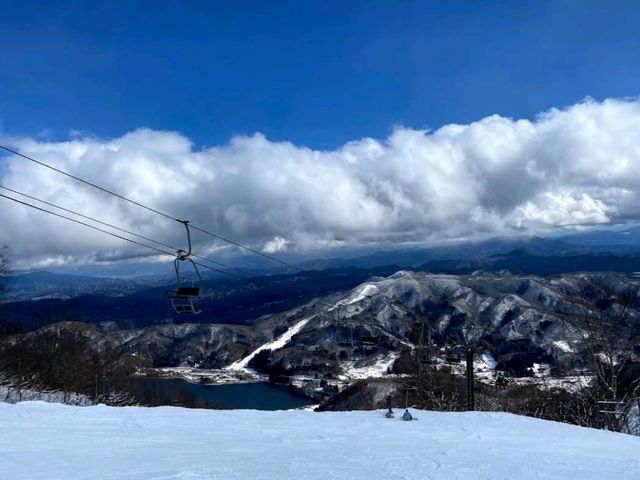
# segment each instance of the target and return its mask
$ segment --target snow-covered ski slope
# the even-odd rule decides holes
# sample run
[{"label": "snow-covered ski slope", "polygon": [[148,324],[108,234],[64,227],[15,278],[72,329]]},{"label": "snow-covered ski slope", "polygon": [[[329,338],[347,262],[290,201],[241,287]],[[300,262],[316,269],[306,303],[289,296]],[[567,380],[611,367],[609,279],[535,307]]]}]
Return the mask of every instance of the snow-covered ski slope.
[{"label": "snow-covered ski slope", "polygon": [[163,479],[278,479],[386,479],[430,479],[605,480],[640,479],[640,438],[500,413],[445,413],[414,411],[420,420],[411,422],[384,418],[381,411],[337,412],[280,411],[276,412],[191,410],[172,407],[149,408],[75,407],[37,402],[0,405],[0,479]]},{"label": "snow-covered ski slope", "polygon": [[311,319],[315,317],[314,315],[297,322],[294,326],[290,328],[276,339],[259,347],[247,356],[235,362],[227,367],[227,370],[245,370],[252,359],[259,353],[264,350],[276,350],[285,346]]}]

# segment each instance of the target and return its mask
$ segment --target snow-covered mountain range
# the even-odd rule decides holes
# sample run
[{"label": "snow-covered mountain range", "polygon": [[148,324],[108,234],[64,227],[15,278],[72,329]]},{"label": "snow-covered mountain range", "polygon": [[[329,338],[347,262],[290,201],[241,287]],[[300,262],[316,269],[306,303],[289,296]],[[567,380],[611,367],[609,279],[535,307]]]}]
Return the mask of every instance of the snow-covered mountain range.
[{"label": "snow-covered mountain range", "polygon": [[[588,286],[598,285],[617,291],[640,288],[638,281],[627,276],[612,274],[577,274],[552,277],[519,276],[481,273],[465,276],[439,275],[407,271],[401,271],[387,278],[374,278],[343,295],[319,299],[313,305],[260,321],[255,330],[267,336],[269,331],[278,333],[283,324],[297,328],[295,335],[289,336],[286,343],[257,352],[248,364],[268,373],[285,374],[332,369],[349,366],[353,371],[373,364],[393,366],[387,360],[408,348],[425,347],[430,342],[430,355],[436,357],[461,358],[464,349],[470,346],[492,358],[489,363],[516,376],[525,374],[535,364],[560,362],[575,368],[586,367],[576,337],[564,321],[580,313],[579,297]],[[629,314],[637,318],[639,306],[633,305]],[[368,345],[363,345],[362,339],[371,340]]]},{"label": "snow-covered mountain range", "polygon": [[[463,276],[400,271],[388,277],[374,277],[350,290],[318,297],[285,312],[262,316],[251,325],[197,324],[168,324],[125,330],[106,324],[102,326],[75,322],[53,325],[21,337],[28,339],[47,331],[72,327],[97,349],[110,345],[122,361],[133,361],[138,369],[181,367],[193,367],[190,379],[195,380],[201,375],[204,381],[232,381],[236,374],[256,371],[281,382],[332,377],[352,379],[382,376],[399,371],[398,360],[405,352],[424,348],[435,361],[459,362],[468,346],[475,347],[480,369],[505,371],[510,376],[529,376],[534,368],[584,370],[589,365],[574,334],[564,320],[580,313],[578,300],[587,287],[598,286],[620,292],[630,289],[638,293],[640,282],[635,277],[619,274],[571,274],[543,277],[480,272]],[[633,318],[640,317],[640,305],[633,304],[629,311]],[[199,369],[215,369],[217,375]],[[189,369],[181,369],[183,377]]]}]

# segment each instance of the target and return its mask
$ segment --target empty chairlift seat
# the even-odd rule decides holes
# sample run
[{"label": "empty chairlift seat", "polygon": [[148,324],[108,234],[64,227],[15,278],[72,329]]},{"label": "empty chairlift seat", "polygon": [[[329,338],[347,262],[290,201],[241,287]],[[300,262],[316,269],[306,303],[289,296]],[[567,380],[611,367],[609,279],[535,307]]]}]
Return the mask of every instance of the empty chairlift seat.
[{"label": "empty chairlift seat", "polygon": [[187,299],[196,298],[200,297],[200,287],[195,287],[185,286],[183,287],[179,287],[177,291],[174,292],[177,298],[182,298]]},{"label": "empty chairlift seat", "polygon": [[197,314],[202,312],[202,310],[198,303],[200,296],[201,289],[198,287],[190,287],[178,286],[175,290],[171,290],[166,293],[166,297],[171,300],[172,307],[177,314]]},{"label": "empty chairlift seat", "polygon": [[[203,312],[198,302],[202,294],[203,281],[197,266],[190,257],[191,255],[191,242],[188,221],[183,221],[187,233],[188,247],[188,251],[178,250],[174,261],[174,265],[177,281],[176,288],[167,292],[166,296],[170,301],[175,312],[179,314],[197,314]],[[193,280],[189,281],[183,275],[185,268],[181,273],[181,268],[185,263],[191,266],[186,268],[191,271],[191,276]]]}]

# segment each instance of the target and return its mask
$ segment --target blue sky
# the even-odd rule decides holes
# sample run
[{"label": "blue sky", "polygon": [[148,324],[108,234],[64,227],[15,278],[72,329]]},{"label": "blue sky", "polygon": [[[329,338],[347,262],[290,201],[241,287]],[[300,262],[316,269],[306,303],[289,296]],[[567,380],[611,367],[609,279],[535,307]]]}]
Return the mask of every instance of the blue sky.
[{"label": "blue sky", "polygon": [[[0,0],[0,139],[20,151],[156,208],[272,254],[375,249],[464,241],[499,236],[560,234],[569,230],[611,227],[640,223],[640,3],[583,1],[293,2],[37,2]],[[63,229],[60,220],[7,202],[0,203],[0,244],[11,245],[13,258],[38,268],[129,259],[143,253],[108,236],[71,225]],[[0,155],[0,184],[175,246],[184,242],[182,229],[50,172],[16,157]],[[208,239],[197,238],[199,254],[222,256],[231,253]]]},{"label": "blue sky", "polygon": [[285,140],[319,149],[329,149],[365,135],[384,139],[395,125],[432,129],[448,123],[467,123],[494,113],[516,118],[531,118],[549,108],[569,105],[589,96],[598,98],[638,96],[640,72],[640,2],[551,1],[449,2],[247,2],[50,2],[2,1],[0,24],[0,133],[65,139],[73,129],[109,139],[140,127],[179,131],[203,147],[226,143],[232,135],[262,132],[271,140]]}]

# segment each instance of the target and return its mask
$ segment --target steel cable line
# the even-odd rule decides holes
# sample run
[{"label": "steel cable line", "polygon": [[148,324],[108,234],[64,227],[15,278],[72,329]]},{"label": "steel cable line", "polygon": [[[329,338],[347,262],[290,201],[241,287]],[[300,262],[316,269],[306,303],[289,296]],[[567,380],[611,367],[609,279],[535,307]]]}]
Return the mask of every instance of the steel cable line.
[{"label": "steel cable line", "polygon": [[140,238],[153,243],[173,250],[177,250],[175,247],[152,239],[147,237],[116,226],[99,220],[53,203],[43,200],[13,189],[0,185],[0,189],[2,189],[10,192],[41,203],[61,210],[67,212],[103,225]]},{"label": "steel cable line", "polygon": [[[119,235],[70,217],[60,214],[51,211],[9,196],[0,193],[0,197],[7,199],[12,201],[32,208],[52,215],[87,227],[125,241],[153,250],[159,253],[173,257],[175,257],[174,252],[168,252],[159,248]],[[236,278],[243,280],[247,280],[249,279],[203,264],[194,262],[197,266],[224,274]]]},{"label": "steel cable line", "polygon": [[237,246],[255,254],[259,255],[272,260],[281,264],[295,269],[301,272],[304,270],[294,265],[281,260],[277,258],[261,252],[224,237],[196,226],[190,223],[190,227],[192,229],[211,236]]},{"label": "steel cable line", "polygon": [[[30,199],[86,219],[133,236],[140,238],[157,245],[177,251],[177,247],[164,243],[128,230],[83,214],[61,206],[35,197],[13,189],[0,185],[0,188],[13,193]],[[209,262],[216,265],[236,271],[242,274],[246,273],[241,270],[226,264],[209,259],[198,255],[192,254],[191,256],[198,259]],[[244,278],[248,280],[250,278]]]},{"label": "steel cable line", "polygon": [[16,155],[61,174],[114,196],[164,217],[179,222],[180,220],[169,215],[147,206],[130,199],[105,188],[64,171],[14,150],[0,144],[0,149],[2,149]]},{"label": "steel cable line", "polygon": [[[242,270],[220,262],[209,259],[209,258],[193,254],[191,254],[191,257],[204,261],[210,262],[210,263],[238,272],[243,275],[249,273]],[[251,278],[238,275],[233,276],[237,278],[241,278],[245,280],[251,280]],[[199,262],[198,265],[203,266]]]},{"label": "steel cable line", "polygon": [[[1,149],[23,158],[80,182],[125,201],[171,220],[182,223],[183,221],[168,214],[143,204],[105,188],[52,166],[44,162],[35,159],[3,145],[0,145]],[[239,247],[248,251],[302,272],[301,268],[272,256],[251,248],[247,246],[197,226],[190,224],[190,228]]]}]

